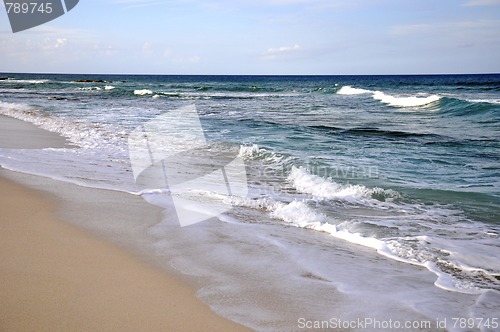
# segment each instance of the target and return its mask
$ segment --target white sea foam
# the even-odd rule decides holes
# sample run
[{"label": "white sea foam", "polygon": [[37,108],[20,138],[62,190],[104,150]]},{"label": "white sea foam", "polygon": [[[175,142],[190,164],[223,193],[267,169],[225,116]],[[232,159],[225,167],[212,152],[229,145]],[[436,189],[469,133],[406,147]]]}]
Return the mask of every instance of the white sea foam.
[{"label": "white sea foam", "polygon": [[[425,267],[437,276],[435,283],[437,287],[447,290],[468,294],[481,294],[491,286],[491,282],[500,270],[497,257],[494,252],[498,250],[496,245],[474,243],[464,240],[446,240],[439,236],[420,235],[415,237],[385,239],[386,245],[379,253],[389,258],[414,265]],[[487,270],[474,266],[488,266]],[[477,287],[483,284],[484,288]]]},{"label": "white sea foam", "polygon": [[226,198],[226,202],[234,206],[245,207],[268,212],[272,218],[284,221],[295,226],[303,228],[318,228],[319,225],[326,222],[327,218],[323,214],[319,214],[309,207],[305,201],[293,201],[289,203],[280,202],[270,198],[264,198],[256,199],[232,196]]},{"label": "white sea foam", "polygon": [[238,156],[244,158],[246,158],[250,159],[255,157],[256,156],[260,153],[260,149],[257,144],[253,144],[251,145],[242,145],[240,146],[240,150]]},{"label": "white sea foam", "polygon": [[337,199],[355,202],[358,202],[363,199],[372,199],[372,194],[379,194],[389,199],[392,198],[399,197],[398,193],[392,190],[387,190],[379,188],[368,188],[362,185],[342,185],[335,182],[331,179],[326,179],[310,173],[305,169],[301,167],[297,167],[293,166],[289,175],[288,179],[297,191],[312,195],[318,198],[331,199]]},{"label": "white sea foam", "polygon": [[260,148],[256,143],[251,145],[241,145],[238,156],[246,160],[260,160],[266,163],[274,163],[278,164],[288,160],[289,158],[286,156],[264,148]]},{"label": "white sea foam", "polygon": [[466,101],[474,103],[485,103],[496,104],[500,104],[500,99],[466,99]]},{"label": "white sea foam", "polygon": [[[468,280],[456,278],[446,271],[446,267],[455,266],[459,268],[463,268],[459,261],[448,262],[443,266],[438,265],[444,262],[437,252],[433,251],[434,245],[430,249],[428,243],[438,241],[425,236],[402,238],[392,238],[386,239],[367,236],[351,230],[352,223],[338,221],[317,212],[304,200],[296,200],[289,203],[280,202],[270,198],[253,199],[233,196],[225,199],[226,203],[236,206],[249,208],[267,212],[271,218],[285,222],[296,227],[327,233],[336,238],[358,245],[373,249],[378,253],[386,257],[400,262],[423,267],[436,275],[435,285],[440,288],[451,291],[468,294],[479,294],[484,293],[486,289],[481,289]],[[457,255],[454,251],[447,251],[452,246],[460,246],[460,243],[449,243],[445,246],[437,245],[437,249],[441,247],[453,257]],[[498,262],[491,265],[493,269],[498,268]],[[488,273],[484,270],[479,272]]]},{"label": "white sea foam", "polygon": [[92,90],[99,91],[103,89],[100,87],[80,87],[76,88],[76,90],[83,91],[94,91]]},{"label": "white sea foam", "polygon": [[355,88],[354,88],[350,86],[343,86],[337,93],[337,94],[344,95],[357,95],[361,94],[372,93],[372,91],[363,89]]},{"label": "white sea foam", "polygon": [[428,261],[423,264],[424,268],[425,267],[431,272],[437,276],[437,279],[434,284],[438,287],[449,291],[453,291],[462,293],[467,294],[481,294],[485,292],[482,288],[475,287],[473,283],[469,281],[459,280],[451,275],[443,272],[434,262]]},{"label": "white sea foam", "polygon": [[107,85],[103,88],[106,90],[111,90],[115,89],[115,87],[110,85]]},{"label": "white sea foam", "polygon": [[[308,228],[318,230],[326,223],[327,217],[314,211],[303,201],[293,201],[287,204],[279,202],[275,202],[271,207],[271,217],[282,220],[288,223],[301,228]],[[336,231],[335,225],[327,224],[332,227],[332,231]]]},{"label": "white sea foam", "polygon": [[274,218],[282,220],[297,227],[314,230],[317,231],[327,233],[337,238],[356,244],[378,250],[385,246],[384,242],[372,237],[365,237],[358,233],[353,233],[336,224],[328,223],[329,219],[324,214],[318,214],[303,201],[294,201],[288,204],[280,203],[274,205],[270,215]]},{"label": "white sea foam", "polygon": [[[357,222],[337,220],[320,212],[307,200],[297,200],[287,203],[270,198],[256,199],[232,197],[230,203],[234,206],[242,206],[267,212],[271,218],[283,221],[297,227],[327,233],[339,239],[376,250],[379,254],[394,260],[426,268],[437,276],[435,285],[444,289],[467,294],[479,294],[485,291],[477,286],[480,281],[473,283],[468,277],[460,278],[455,276],[460,270],[481,275],[495,275],[500,267],[495,261],[482,261],[480,257],[489,257],[484,250],[495,250],[485,241],[485,245],[479,244],[475,248],[468,247],[468,241],[444,241],[437,237],[422,236],[408,237],[393,237],[387,238],[365,234],[366,228],[357,226]],[[371,196],[375,194],[383,194],[389,199],[401,196],[397,192],[378,188],[368,188],[363,186],[341,185],[329,179],[325,179],[311,174],[303,168],[292,167],[288,180],[299,192],[309,194],[317,198],[344,200],[371,207],[381,205],[385,207],[397,208],[398,214],[403,213],[401,218],[394,216],[387,220],[387,224],[381,225],[377,222],[376,226],[387,227],[399,227],[399,223],[407,224],[414,220],[416,224],[421,219],[425,220],[432,219],[432,213],[442,213],[441,209],[429,211],[420,211],[410,205],[399,203],[378,201]],[[461,226],[453,222],[455,233],[467,232],[467,225]],[[258,151],[257,147],[249,147],[246,151],[251,154]],[[489,266],[493,272],[489,272],[476,266]],[[436,220],[443,220],[443,215]],[[462,250],[463,245],[468,249]],[[444,227],[441,223],[440,230]]]},{"label": "white sea foam", "polygon": [[37,84],[42,84],[50,82],[51,81],[47,79],[31,80],[26,80],[12,79],[8,79],[4,81],[0,81],[1,84],[1,82],[14,83],[20,83]]},{"label": "white sea foam", "polygon": [[335,237],[349,242],[378,250],[385,248],[384,242],[378,239],[371,237],[365,237],[358,233],[354,233],[339,224],[332,223],[332,220],[325,215],[317,212],[308,205],[306,201],[296,200],[289,203],[280,202],[269,198],[255,199],[236,197],[229,197],[226,201],[234,206],[239,206],[266,211],[271,218],[283,221],[296,227],[327,233]]},{"label": "white sea foam", "polygon": [[368,94],[372,94],[373,98],[391,106],[400,107],[412,107],[423,106],[437,101],[441,99],[441,97],[437,95],[421,96],[392,96],[380,91],[374,91],[358,88],[354,88],[350,86],[344,86],[336,93],[342,95],[353,95]]},{"label": "white sea foam", "polygon": [[391,106],[400,107],[410,107],[423,106],[437,101],[441,99],[441,97],[437,95],[432,95],[425,97],[409,96],[411,97],[397,97],[386,94],[380,91],[375,91],[373,94],[373,98]]},{"label": "white sea foam", "polygon": [[154,93],[150,90],[146,89],[137,89],[139,90],[134,90],[134,94],[137,95],[149,95]]},{"label": "white sea foam", "polygon": [[[0,102],[0,113],[21,120],[31,123],[41,128],[49,131],[58,133],[70,140],[70,142],[83,148],[93,148],[107,144],[114,145],[123,134],[122,132],[115,133],[106,131],[102,127],[89,125],[85,123],[72,121],[59,117],[53,116],[45,112],[23,104]],[[102,135],[108,135],[105,137]]]}]

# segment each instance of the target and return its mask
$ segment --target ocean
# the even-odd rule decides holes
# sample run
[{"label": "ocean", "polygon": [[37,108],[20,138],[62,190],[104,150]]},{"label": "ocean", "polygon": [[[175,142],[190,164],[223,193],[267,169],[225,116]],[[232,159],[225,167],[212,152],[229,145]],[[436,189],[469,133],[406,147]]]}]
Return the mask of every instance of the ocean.
[{"label": "ocean", "polygon": [[[68,137],[75,148],[31,150],[0,148],[0,165],[6,169],[42,176],[87,187],[123,191],[155,203],[177,194],[160,186],[139,184],[129,155],[131,133],[164,114],[178,114],[167,121],[182,121],[187,110],[195,110],[209,148],[243,160],[247,190],[225,195],[199,187],[188,208],[200,205],[224,207],[210,219],[182,228],[174,217],[172,204],[165,205],[165,219],[147,231],[143,239],[157,263],[199,281],[198,296],[220,314],[258,330],[297,330],[319,321],[332,323],[327,327],[347,327],[339,324],[369,317],[372,322],[403,321],[445,323],[448,330],[499,330],[500,298],[500,75],[328,76],[194,76],[7,74],[0,74],[0,114],[11,116]],[[182,156],[188,136],[164,143]],[[354,330],[363,328],[347,325]]]}]

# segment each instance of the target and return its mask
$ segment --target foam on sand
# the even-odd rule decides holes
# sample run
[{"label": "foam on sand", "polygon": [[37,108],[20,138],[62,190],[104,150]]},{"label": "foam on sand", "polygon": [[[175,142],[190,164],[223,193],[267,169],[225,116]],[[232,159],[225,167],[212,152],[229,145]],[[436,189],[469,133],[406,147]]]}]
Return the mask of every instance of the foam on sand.
[{"label": "foam on sand", "polygon": [[287,203],[278,201],[268,198],[258,199],[254,199],[238,197],[231,197],[226,199],[226,202],[234,206],[238,206],[267,211],[270,217],[274,219],[283,221],[298,228],[310,229],[316,231],[327,233],[337,238],[353,243],[378,250],[385,246],[383,241],[370,237],[365,237],[358,233],[352,233],[340,226],[332,223],[332,220],[323,214],[316,212],[309,206],[305,200],[301,201],[297,200]]},{"label": "foam on sand", "polygon": [[32,107],[27,105],[15,103],[8,103],[0,101],[0,115],[4,115],[34,124],[35,126],[48,131],[59,134],[69,139],[72,143],[84,148],[90,148],[105,145],[107,140],[113,141],[112,145],[116,145],[116,142],[121,140],[122,134],[111,131],[107,131],[104,127],[96,126],[90,126],[84,122],[72,121],[66,118],[55,116],[49,112]]},{"label": "foam on sand", "polygon": [[[310,173],[305,168],[292,166],[287,180],[298,193],[307,194],[312,196],[287,202],[271,198],[255,198],[231,197],[226,199],[227,204],[265,211],[271,219],[282,221],[293,226],[325,233],[339,239],[375,250],[378,254],[397,261],[425,268],[437,276],[435,285],[440,288],[464,294],[481,294],[491,286],[487,281],[494,279],[500,267],[495,261],[482,261],[481,257],[487,257],[485,251],[494,249],[488,240],[473,247],[466,241],[453,240],[449,241],[444,240],[437,234],[430,236],[393,235],[389,237],[370,232],[368,228],[359,227],[359,223],[369,222],[362,219],[345,220],[332,215],[318,207],[322,204],[332,204],[328,201],[346,202],[354,208],[380,208],[389,214],[385,224],[376,225],[380,227],[397,227],[403,219],[405,223],[431,218],[433,213],[443,213],[437,207],[428,211],[421,211],[410,204],[396,200],[402,196],[398,192],[388,189],[366,187],[361,185],[339,184],[331,179],[326,179]],[[474,283],[469,281],[471,275],[477,275]],[[249,148],[245,152],[260,151],[256,148]],[[454,230],[458,234],[462,231],[457,225]],[[374,198],[384,196],[384,202]]]}]

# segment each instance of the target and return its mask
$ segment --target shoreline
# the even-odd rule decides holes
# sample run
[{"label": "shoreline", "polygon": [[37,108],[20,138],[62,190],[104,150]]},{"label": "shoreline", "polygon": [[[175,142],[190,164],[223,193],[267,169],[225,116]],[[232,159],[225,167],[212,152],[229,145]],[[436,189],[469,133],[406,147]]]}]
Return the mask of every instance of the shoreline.
[{"label": "shoreline", "polygon": [[[2,298],[0,305],[0,330],[5,331],[32,330],[89,330],[104,331],[113,330],[128,331],[147,330],[152,331],[171,330],[182,331],[205,330],[220,330],[243,331],[248,329],[216,314],[196,296],[196,289],[180,278],[151,264],[147,258],[123,248],[119,240],[97,235],[95,231],[77,224],[78,215],[93,218],[96,211],[102,212],[105,207],[94,206],[95,202],[105,199],[108,204],[112,200],[117,205],[107,204],[107,214],[94,218],[97,226],[101,218],[116,218],[116,228],[107,233],[113,235],[123,222],[137,222],[137,232],[149,226],[144,220],[154,223],[160,211],[153,209],[140,198],[131,197],[131,204],[124,203],[118,193],[88,188],[75,188],[57,181],[0,169],[0,192],[3,198],[0,202],[0,272],[0,291]],[[68,147],[68,141],[60,136],[19,120],[10,121],[1,118],[2,125],[11,129],[0,136],[0,148],[25,147]],[[55,194],[53,188],[45,190],[47,185],[58,187]],[[145,206],[151,211],[146,213],[139,206]],[[75,220],[69,220],[72,215],[76,216]],[[145,219],[137,220],[138,216]]]}]

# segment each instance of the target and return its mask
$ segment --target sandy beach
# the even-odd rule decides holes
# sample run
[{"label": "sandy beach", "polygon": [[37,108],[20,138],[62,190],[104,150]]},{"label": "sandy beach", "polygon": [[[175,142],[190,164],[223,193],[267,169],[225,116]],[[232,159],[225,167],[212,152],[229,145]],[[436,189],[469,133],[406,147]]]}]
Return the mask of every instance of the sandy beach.
[{"label": "sandy beach", "polygon": [[[1,169],[0,176],[0,280],[0,331],[215,331],[230,331],[247,330],[243,327],[219,316],[196,297],[195,290],[182,280],[152,266],[116,245],[98,238],[89,232],[62,220],[60,210],[62,202],[58,198],[16,183],[6,177],[10,172]],[[41,130],[30,124],[1,116],[0,121],[0,148],[25,148],[64,147],[69,143],[60,136]],[[63,215],[72,214],[67,208]]]},{"label": "sandy beach", "polygon": [[0,148],[7,148],[37,149],[48,148],[61,148],[70,146],[68,140],[55,133],[43,130],[31,124],[11,117],[0,115]]}]

